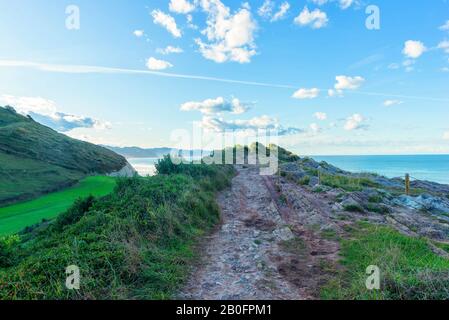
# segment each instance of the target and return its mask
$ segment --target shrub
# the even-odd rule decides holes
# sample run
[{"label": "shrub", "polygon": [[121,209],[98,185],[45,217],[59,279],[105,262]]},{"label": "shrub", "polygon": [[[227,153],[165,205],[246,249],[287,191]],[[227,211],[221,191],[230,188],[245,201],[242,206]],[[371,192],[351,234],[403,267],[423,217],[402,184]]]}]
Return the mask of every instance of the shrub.
[{"label": "shrub", "polygon": [[[46,300],[77,299],[170,299],[188,275],[189,267],[196,255],[196,247],[199,237],[213,228],[219,221],[219,209],[215,201],[215,191],[223,187],[232,177],[233,172],[226,166],[201,166],[194,168],[183,167],[184,173],[172,173],[173,168],[167,170],[168,174],[145,178],[120,179],[113,193],[99,199],[89,198],[78,201],[52,224],[32,234],[24,234],[20,241],[0,241],[0,299],[42,299]],[[80,268],[82,280],[80,291],[70,291],[65,288],[65,267],[75,264]]]},{"label": "shrub", "polygon": [[[447,299],[449,295],[449,260],[439,256],[432,252],[426,239],[415,238],[406,236],[388,227],[378,226],[366,223],[357,223],[354,228],[348,229],[349,235],[349,240],[341,240],[341,262],[344,267],[339,274],[322,288],[322,298],[327,299],[402,299],[406,300],[415,299]],[[365,285],[366,278],[366,268],[371,265],[379,266],[381,273],[381,291],[368,291]]]}]

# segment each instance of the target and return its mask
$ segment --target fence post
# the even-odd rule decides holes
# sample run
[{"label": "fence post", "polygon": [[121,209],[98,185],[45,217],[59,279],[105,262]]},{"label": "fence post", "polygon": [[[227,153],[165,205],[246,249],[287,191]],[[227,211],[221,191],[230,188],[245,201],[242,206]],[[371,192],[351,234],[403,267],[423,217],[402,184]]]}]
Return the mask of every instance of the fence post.
[{"label": "fence post", "polygon": [[407,173],[405,176],[405,189],[406,195],[410,195],[410,175]]}]

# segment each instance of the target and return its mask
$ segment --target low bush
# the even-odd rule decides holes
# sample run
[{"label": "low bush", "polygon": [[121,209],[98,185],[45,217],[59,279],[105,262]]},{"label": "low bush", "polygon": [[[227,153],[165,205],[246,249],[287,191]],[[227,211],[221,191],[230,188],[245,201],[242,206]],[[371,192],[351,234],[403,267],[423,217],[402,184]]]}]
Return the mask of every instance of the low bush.
[{"label": "low bush", "polygon": [[[0,241],[0,299],[166,299],[171,298],[188,274],[189,268],[196,255],[195,247],[200,236],[212,229],[220,220],[218,207],[215,201],[215,192],[229,184],[233,174],[232,168],[221,166],[209,166],[201,165],[194,168],[169,168],[164,161],[165,173],[153,177],[124,179],[119,180],[113,193],[105,197],[96,199],[91,197],[78,201],[54,222],[35,229],[32,234],[25,233],[14,241]],[[75,291],[65,288],[66,268],[71,265],[79,266],[81,275],[81,290]]]},{"label": "low bush", "polygon": [[[415,299],[447,299],[449,295],[449,260],[439,256],[432,252],[426,239],[415,238],[406,236],[388,227],[374,225],[366,223],[359,223],[354,228],[348,229],[350,233],[348,240],[341,240],[341,251],[343,270],[334,278],[322,288],[322,298],[327,299],[402,299],[406,300]],[[368,290],[365,285],[367,277],[366,268],[371,265],[378,266],[380,270],[381,289],[372,291]]]}]

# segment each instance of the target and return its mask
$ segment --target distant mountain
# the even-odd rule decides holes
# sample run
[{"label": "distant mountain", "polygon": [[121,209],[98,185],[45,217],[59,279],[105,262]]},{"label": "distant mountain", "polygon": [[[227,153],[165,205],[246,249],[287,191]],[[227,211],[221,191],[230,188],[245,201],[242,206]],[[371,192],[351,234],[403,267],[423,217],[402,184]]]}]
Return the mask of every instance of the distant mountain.
[{"label": "distant mountain", "polygon": [[203,154],[207,153],[209,151],[193,150],[184,150],[168,148],[164,147],[160,148],[151,148],[145,149],[147,148],[131,147],[120,147],[104,146],[107,148],[127,158],[161,158],[165,155],[171,154],[174,150],[177,154],[182,153],[184,157],[192,152],[194,157],[199,157]]},{"label": "distant mountain", "polygon": [[120,170],[128,164],[125,158],[103,147],[73,139],[38,123],[31,118],[16,113],[12,107],[0,107],[0,205],[7,203],[33,198],[41,194],[53,191],[74,184],[80,179],[91,174],[106,174]]}]

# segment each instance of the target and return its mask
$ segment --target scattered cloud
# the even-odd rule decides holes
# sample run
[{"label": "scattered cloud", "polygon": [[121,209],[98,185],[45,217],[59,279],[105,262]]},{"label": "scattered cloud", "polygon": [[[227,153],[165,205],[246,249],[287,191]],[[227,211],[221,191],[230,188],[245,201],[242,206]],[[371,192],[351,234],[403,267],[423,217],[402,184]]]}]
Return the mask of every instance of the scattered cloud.
[{"label": "scattered cloud", "polygon": [[344,129],[348,131],[357,130],[361,129],[366,128],[366,125],[364,125],[365,119],[362,115],[358,114],[353,114],[353,115],[347,118],[344,127]]},{"label": "scattered cloud", "polygon": [[275,4],[273,1],[269,0],[265,0],[262,5],[258,8],[257,12],[260,17],[267,18],[267,19],[271,17]]},{"label": "scattered cloud", "polygon": [[343,97],[343,92],[344,91],[340,90],[329,89],[328,92],[328,96],[331,97]]},{"label": "scattered cloud", "polygon": [[311,123],[309,127],[310,129],[313,133],[317,133],[321,131],[321,130],[320,126],[316,123]]},{"label": "scattered cloud", "polygon": [[159,60],[153,57],[152,57],[148,59],[146,65],[148,69],[153,70],[162,70],[173,67],[173,65],[172,64],[168,62],[163,60]]},{"label": "scattered cloud", "polygon": [[424,44],[420,41],[409,40],[405,42],[403,51],[402,51],[405,56],[412,59],[416,59],[420,57],[423,53],[427,51],[427,49]]},{"label": "scattered cloud", "polygon": [[254,39],[254,34],[257,28],[256,22],[252,17],[250,10],[244,6],[238,10],[235,14],[231,14],[229,7],[227,7],[219,0],[201,0],[201,8],[208,14],[206,29],[201,32],[207,37],[207,43],[198,38],[195,41],[199,47],[199,50],[205,58],[220,63],[231,61],[242,63],[249,63],[251,59],[256,53]]},{"label": "scattered cloud", "polygon": [[439,29],[445,31],[449,31],[449,20],[447,20],[443,25],[439,27]]},{"label": "scattered cloud", "polygon": [[292,97],[296,99],[313,99],[317,97],[318,97],[320,90],[317,88],[305,89],[307,88],[301,88],[294,93]]},{"label": "scattered cloud", "polygon": [[279,7],[278,11],[274,14],[270,21],[273,22],[283,19],[286,15],[290,8],[290,4],[287,2],[283,2]]},{"label": "scattered cloud", "polygon": [[388,67],[388,69],[395,70],[399,69],[400,67],[401,66],[397,63],[391,63]]},{"label": "scattered cloud", "polygon": [[445,50],[443,51],[446,51],[444,52],[449,54],[449,41],[447,40],[443,40],[445,41],[441,41],[438,45],[437,48],[440,49]]},{"label": "scattered cloud", "polygon": [[353,90],[357,89],[365,82],[364,78],[359,76],[353,77],[346,76],[342,75],[338,76],[336,76],[336,80],[337,82],[334,87],[337,91],[337,92],[341,92],[343,90]]},{"label": "scattered cloud", "polygon": [[179,47],[168,46],[165,48],[159,48],[156,50],[159,54],[166,55],[174,53],[178,54],[179,53],[183,53],[183,49]]},{"label": "scattered cloud", "polygon": [[144,30],[136,30],[132,33],[137,37],[139,38],[143,36],[144,36]]},{"label": "scattered cloud", "polygon": [[339,2],[341,9],[345,10],[352,6],[355,2],[355,0],[339,0]]},{"label": "scattered cloud", "polygon": [[259,7],[258,11],[258,15],[265,19],[269,19],[271,23],[272,22],[273,22],[283,19],[286,15],[290,8],[290,4],[286,1],[281,4],[278,8],[276,12],[274,12],[275,7],[275,3],[273,1],[269,0],[265,0],[261,7]]},{"label": "scattered cloud", "polygon": [[325,4],[330,0],[312,0],[310,1],[319,6],[320,6]]},{"label": "scattered cloud", "polygon": [[328,21],[327,15],[326,13],[318,9],[312,10],[314,11],[309,11],[308,7],[306,6],[305,6],[302,12],[294,19],[294,23],[299,25],[302,26],[310,26],[314,29],[318,29],[326,26],[329,20]]},{"label": "scattered cloud", "polygon": [[316,112],[314,115],[315,118],[321,121],[323,121],[327,119],[327,114],[323,112]]},{"label": "scattered cloud", "polygon": [[168,14],[165,13],[160,10],[153,10],[151,14],[153,18],[153,22],[163,27],[169,32],[176,38],[180,38],[182,35],[181,31],[178,28],[176,22],[174,18]]},{"label": "scattered cloud", "polygon": [[399,100],[387,100],[383,102],[384,106],[388,107],[396,105],[400,105],[404,103],[403,101]]},{"label": "scattered cloud", "polygon": [[187,14],[195,10],[195,5],[186,0],[170,0],[169,6],[169,10],[176,13],[181,14]]},{"label": "scattered cloud", "polygon": [[207,115],[217,114],[225,112],[229,112],[235,114],[240,114],[244,113],[249,110],[253,103],[242,103],[239,99],[235,98],[230,101],[228,101],[222,97],[219,97],[215,99],[209,99],[199,102],[191,101],[185,103],[181,105],[181,111],[193,111],[195,110]]},{"label": "scattered cloud", "polygon": [[31,116],[34,120],[55,130],[62,132],[66,132],[78,128],[84,128],[107,129],[111,127],[110,123],[98,120],[88,117],[80,116],[59,112],[54,101],[40,97],[19,97],[11,95],[0,95],[0,101],[13,107],[19,114]]},{"label": "scattered cloud", "polygon": [[443,139],[445,140],[449,140],[449,131],[447,131],[443,133]]},{"label": "scattered cloud", "polygon": [[277,135],[281,136],[297,134],[304,132],[302,129],[291,127],[286,128],[282,126],[278,123],[277,119],[264,115],[263,116],[257,117],[247,120],[241,120],[227,121],[222,118],[212,117],[208,116],[204,116],[201,122],[201,127],[205,130],[218,133],[223,133],[227,131],[245,131],[253,134],[259,131],[270,132]]},{"label": "scattered cloud", "polygon": [[193,23],[193,16],[190,14],[189,13],[186,17],[187,21],[187,24],[190,29],[194,29],[194,30],[198,29],[198,26]]}]

